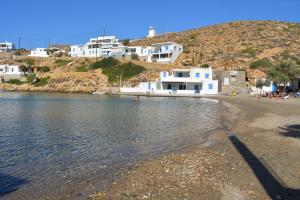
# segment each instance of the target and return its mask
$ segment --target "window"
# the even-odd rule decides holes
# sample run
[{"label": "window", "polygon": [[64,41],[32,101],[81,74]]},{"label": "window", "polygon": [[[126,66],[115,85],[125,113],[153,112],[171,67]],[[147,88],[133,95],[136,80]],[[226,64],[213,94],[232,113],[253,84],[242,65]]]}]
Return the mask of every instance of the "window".
[{"label": "window", "polygon": [[183,77],[183,73],[179,72],[178,75],[178,77]]},{"label": "window", "polygon": [[209,73],[206,73],[205,76],[206,79],[210,78],[209,77]]},{"label": "window", "polygon": [[163,77],[166,77],[166,74],[168,73],[164,72],[163,73]]},{"label": "window", "polygon": [[208,87],[209,90],[212,90],[213,88],[213,84],[209,84]]},{"label": "window", "polygon": [[179,86],[179,90],[186,90],[186,85],[184,84],[180,84]]},{"label": "window", "polygon": [[11,72],[15,71],[13,70],[15,69],[11,68]]},{"label": "window", "polygon": [[200,78],[200,73],[197,73],[195,74],[196,78]]},{"label": "window", "polygon": [[172,89],[172,85],[170,84],[167,85],[168,90]]}]

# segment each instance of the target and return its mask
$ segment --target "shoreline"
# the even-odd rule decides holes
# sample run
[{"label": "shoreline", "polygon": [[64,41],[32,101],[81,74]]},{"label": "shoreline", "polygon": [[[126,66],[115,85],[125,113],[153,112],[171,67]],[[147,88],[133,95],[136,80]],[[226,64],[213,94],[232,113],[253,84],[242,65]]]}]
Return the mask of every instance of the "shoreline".
[{"label": "shoreline", "polygon": [[[273,101],[268,99],[261,101],[250,98],[236,97],[216,97],[224,107],[221,119],[222,127],[215,130],[208,141],[211,145],[201,145],[183,150],[182,152],[163,156],[157,159],[142,162],[135,168],[121,174],[121,178],[115,181],[104,191],[92,194],[90,199],[169,199],[177,198],[196,199],[272,199],[276,197],[285,199],[288,195],[290,199],[298,199],[300,194],[296,192],[291,194],[283,187],[294,188],[300,188],[300,173],[299,168],[300,162],[295,158],[299,157],[300,143],[299,138],[287,137],[280,134],[274,116],[282,116],[279,120],[286,119],[281,125],[288,126],[292,124],[287,122],[293,118],[295,123],[300,117],[300,112],[295,109],[300,105],[300,101]],[[265,123],[273,124],[270,129],[260,124],[261,119]],[[269,185],[263,183],[265,179]],[[288,147],[282,144],[291,144]],[[252,162],[247,156],[252,157]]]},{"label": "shoreline", "polygon": [[[253,154],[256,159],[261,162],[274,177],[289,188],[300,188],[300,161],[298,161],[300,149],[300,141],[297,137],[285,136],[280,132],[286,126],[292,126],[300,122],[299,99],[282,100],[272,99],[259,99],[239,96],[235,97],[216,96],[206,98],[219,101],[220,107],[219,114],[216,122],[220,124],[215,129],[205,132],[205,141],[170,153],[156,156],[154,158],[122,167],[112,176],[108,177],[107,181],[101,180],[101,177],[97,177],[93,180],[80,186],[87,189],[65,194],[72,199],[84,199],[91,194],[90,199],[96,200],[103,199],[170,199],[174,198],[201,199],[272,199],[274,195],[278,195],[275,191],[271,191],[262,184],[259,177],[251,167],[251,165],[236,146],[243,145],[250,151],[247,155]],[[104,190],[99,189],[101,181],[105,183]],[[88,193],[88,187],[92,187],[95,193]],[[271,185],[275,183],[271,181]]]}]

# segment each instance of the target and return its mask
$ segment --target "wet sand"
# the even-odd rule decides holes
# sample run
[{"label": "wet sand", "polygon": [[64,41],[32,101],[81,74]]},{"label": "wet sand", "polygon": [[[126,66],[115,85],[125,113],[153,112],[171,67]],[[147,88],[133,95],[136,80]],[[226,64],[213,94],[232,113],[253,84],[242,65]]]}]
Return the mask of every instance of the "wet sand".
[{"label": "wet sand", "polygon": [[207,143],[192,147],[180,153],[164,156],[158,159],[143,162],[136,167],[123,172],[106,190],[91,195],[89,199],[217,199],[300,199],[300,99],[294,99],[283,100],[277,99],[259,99],[244,97],[215,97],[221,102],[222,108],[220,115],[220,124],[219,128],[210,133]]}]

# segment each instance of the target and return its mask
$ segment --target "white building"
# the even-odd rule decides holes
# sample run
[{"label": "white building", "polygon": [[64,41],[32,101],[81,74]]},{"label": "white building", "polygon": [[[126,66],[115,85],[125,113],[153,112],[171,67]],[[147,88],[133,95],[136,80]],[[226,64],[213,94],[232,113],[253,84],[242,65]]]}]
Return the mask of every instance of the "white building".
[{"label": "white building", "polygon": [[20,79],[24,77],[25,77],[24,72],[20,70],[19,66],[15,65],[10,65],[4,64],[6,65],[0,65],[0,83],[3,79],[5,81],[9,81],[11,79]]},{"label": "white building", "polygon": [[156,36],[156,31],[154,27],[150,26],[149,29],[148,33],[148,37],[151,38]]},{"label": "white building", "polygon": [[32,52],[28,55],[30,56],[35,57],[49,57],[48,53],[46,48],[37,48],[30,51]]},{"label": "white building", "polygon": [[136,54],[138,55],[140,59],[149,62],[155,62],[165,64],[169,63],[173,63],[182,52],[183,50],[183,46],[172,42],[160,43],[145,47],[139,46],[125,46],[114,36],[100,36],[102,37],[91,38],[86,44],[82,45],[71,45],[71,52],[68,54],[72,57],[106,57],[125,58],[129,58],[131,55]]},{"label": "white building", "polygon": [[130,56],[135,54],[139,56],[140,60],[147,61],[149,60],[149,56],[150,58],[152,54],[152,48],[150,46],[146,47],[138,46],[132,46],[128,47],[125,47],[125,55],[126,57],[130,57]]},{"label": "white building", "polygon": [[6,52],[13,51],[15,49],[15,45],[13,43],[9,42],[0,42],[0,52]]},{"label": "white building", "polygon": [[199,95],[218,94],[218,80],[213,80],[213,73],[211,67],[207,68],[202,68],[180,69],[174,69],[170,72],[164,71],[160,73],[160,77],[154,82],[144,82],[140,83],[139,87],[131,88],[120,88],[121,93],[149,93],[161,95],[166,95],[170,94],[175,95]]},{"label": "white building", "polygon": [[151,62],[154,62],[166,64],[173,63],[177,58],[183,51],[183,46],[179,44],[172,42],[167,42],[163,43],[151,44],[152,49],[151,58],[147,61]]},{"label": "white building", "polygon": [[115,36],[102,36],[100,37],[92,38],[84,45],[75,45],[71,46],[71,50],[70,55],[72,57],[106,57],[110,56],[119,58],[120,56],[121,58],[124,53],[125,48],[123,45]]}]

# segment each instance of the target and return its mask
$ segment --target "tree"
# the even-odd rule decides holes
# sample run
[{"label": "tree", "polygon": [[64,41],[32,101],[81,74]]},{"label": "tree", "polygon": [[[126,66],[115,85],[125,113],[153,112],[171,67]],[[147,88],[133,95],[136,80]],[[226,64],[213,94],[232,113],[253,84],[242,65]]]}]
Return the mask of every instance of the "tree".
[{"label": "tree", "polygon": [[139,60],[139,55],[137,54],[132,54],[131,57],[132,60]]},{"label": "tree", "polygon": [[32,72],[32,67],[31,66],[21,65],[19,67],[20,71],[22,71],[26,77],[27,74]]},{"label": "tree", "polygon": [[209,64],[203,64],[199,67],[204,68],[209,68]]},{"label": "tree", "polygon": [[300,66],[295,63],[291,61],[280,61],[279,63],[273,66],[271,66],[267,72],[268,79],[272,81],[278,85],[280,85],[280,84],[284,85],[284,91],[283,89],[284,93],[286,89],[288,83],[293,81],[297,79],[297,78],[300,74]]},{"label": "tree", "polygon": [[265,81],[262,79],[258,79],[256,82],[256,88],[259,88],[260,90],[260,97],[262,92],[262,91],[264,84],[265,86]]},{"label": "tree", "polygon": [[272,66],[272,64],[269,59],[265,58],[261,59],[255,61],[250,64],[250,69],[267,69]]},{"label": "tree", "polygon": [[125,39],[122,41],[124,46],[128,46],[130,42],[130,40],[129,39]]}]

